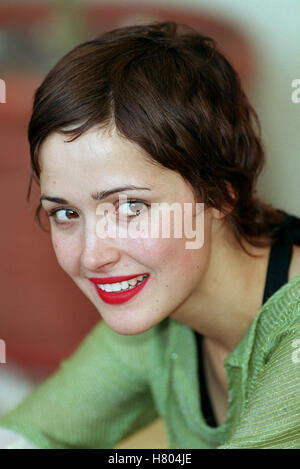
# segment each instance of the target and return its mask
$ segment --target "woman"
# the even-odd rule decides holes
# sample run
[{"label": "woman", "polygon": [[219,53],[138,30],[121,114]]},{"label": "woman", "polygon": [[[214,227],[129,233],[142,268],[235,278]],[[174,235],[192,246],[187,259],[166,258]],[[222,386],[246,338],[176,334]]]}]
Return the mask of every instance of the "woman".
[{"label": "woman", "polygon": [[[37,220],[42,206],[49,217],[52,241],[59,264],[95,306],[103,319],[90,333],[70,359],[63,361],[59,370],[11,412],[0,420],[1,432],[13,431],[40,448],[111,448],[122,439],[159,416],[165,420],[168,441],[170,448],[300,448],[300,413],[299,409],[300,369],[298,350],[300,337],[300,247],[300,220],[262,202],[255,194],[255,183],[264,163],[263,147],[254,125],[258,119],[241,88],[237,75],[211,39],[185,27],[167,22],[118,29],[77,47],[59,61],[36,92],[29,133],[32,163],[31,183],[34,177],[40,183],[41,197]],[[168,218],[171,236],[163,236],[160,224],[157,237],[149,228],[157,227],[159,211],[163,204],[169,209],[174,205],[184,215],[182,219]],[[200,243],[186,245],[200,233]],[[186,234],[186,224],[193,226],[192,237]],[[182,228],[180,237],[174,235],[174,229]],[[191,209],[186,218],[185,206]]]}]

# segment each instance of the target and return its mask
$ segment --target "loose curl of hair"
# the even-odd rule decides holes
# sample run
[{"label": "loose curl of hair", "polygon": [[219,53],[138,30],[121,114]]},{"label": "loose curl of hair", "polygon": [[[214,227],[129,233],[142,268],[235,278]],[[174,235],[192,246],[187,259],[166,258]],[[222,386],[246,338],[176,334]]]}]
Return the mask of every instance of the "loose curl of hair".
[{"label": "loose curl of hair", "polygon": [[[81,44],[65,55],[48,74],[35,94],[33,110],[28,130],[31,158],[31,171],[27,199],[29,200],[33,178],[39,184],[40,169],[39,162],[39,149],[45,138],[55,131],[68,135],[71,142],[95,125],[108,129],[115,127],[120,135],[140,146],[154,163],[178,172],[192,187],[195,195],[208,207],[214,207],[221,210],[225,205],[231,207],[226,219],[241,247],[247,252],[242,242],[243,238],[254,246],[267,246],[276,238],[277,228],[282,218],[282,213],[259,199],[255,194],[256,181],[265,163],[265,157],[260,135],[260,123],[241,86],[239,77],[227,59],[218,49],[213,39],[202,35],[188,26],[172,22],[156,22],[148,24],[124,27],[106,33],[96,39]],[[35,213],[35,218],[43,230],[40,220],[41,202]]]}]

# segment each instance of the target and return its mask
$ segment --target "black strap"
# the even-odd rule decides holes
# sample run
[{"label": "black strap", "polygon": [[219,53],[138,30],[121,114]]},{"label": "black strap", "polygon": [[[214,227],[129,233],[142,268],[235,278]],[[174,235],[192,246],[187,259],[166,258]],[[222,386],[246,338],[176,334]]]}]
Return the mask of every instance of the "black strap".
[{"label": "black strap", "polygon": [[207,424],[212,427],[217,427],[218,425],[216,421],[214,413],[208,393],[206,380],[204,371],[203,354],[202,342],[203,336],[200,334],[195,332],[196,336],[197,343],[198,357],[199,357],[198,362],[198,373],[200,385],[201,406],[203,416],[205,419]]},{"label": "black strap", "polygon": [[290,238],[283,235],[271,248],[269,264],[268,265],[267,278],[264,293],[263,300],[263,304],[279,289],[288,281],[288,272],[291,259],[293,246]]},{"label": "black strap", "polygon": [[288,273],[293,251],[293,244],[300,244],[300,219],[296,217],[289,215],[281,211],[279,212],[284,213],[285,217],[279,229],[276,241],[271,248],[266,281],[263,299],[263,304],[278,290],[285,284],[288,282]]}]

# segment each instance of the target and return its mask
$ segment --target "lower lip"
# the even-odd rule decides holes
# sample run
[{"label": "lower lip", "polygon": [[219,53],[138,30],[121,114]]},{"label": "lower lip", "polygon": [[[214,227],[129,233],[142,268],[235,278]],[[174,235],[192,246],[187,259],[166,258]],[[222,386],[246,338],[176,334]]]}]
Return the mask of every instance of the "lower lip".
[{"label": "lower lip", "polygon": [[97,292],[101,299],[106,303],[114,305],[121,304],[127,302],[132,298],[135,296],[143,289],[147,282],[149,278],[149,275],[144,281],[135,287],[129,290],[121,292],[107,292],[102,290],[95,284],[94,284]]}]

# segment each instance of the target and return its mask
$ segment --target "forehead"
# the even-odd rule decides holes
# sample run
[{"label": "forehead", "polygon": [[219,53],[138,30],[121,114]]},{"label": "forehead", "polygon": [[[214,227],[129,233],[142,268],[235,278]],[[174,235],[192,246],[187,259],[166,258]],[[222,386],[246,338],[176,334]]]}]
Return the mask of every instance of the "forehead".
[{"label": "forehead", "polygon": [[54,185],[65,190],[66,186],[79,188],[86,187],[90,190],[104,188],[125,183],[134,184],[143,184],[172,190],[187,186],[182,177],[176,172],[162,166],[152,160],[143,149],[133,142],[119,136],[116,132],[110,133],[106,130],[94,128],[72,141],[68,141],[68,136],[56,132],[47,137],[40,148],[40,163],[41,169],[40,180],[41,186],[50,188]]},{"label": "forehead", "polygon": [[117,133],[108,133],[108,131],[96,129],[91,129],[73,141],[68,141],[68,136],[56,132],[47,137],[41,146],[40,153],[40,160],[41,170],[50,170],[57,166],[74,166],[72,165],[82,166],[101,165],[102,167],[106,165],[119,165],[124,162],[140,167],[147,166],[154,166],[147,157],[145,152],[136,144],[120,137]]}]

